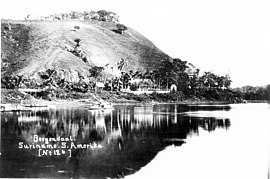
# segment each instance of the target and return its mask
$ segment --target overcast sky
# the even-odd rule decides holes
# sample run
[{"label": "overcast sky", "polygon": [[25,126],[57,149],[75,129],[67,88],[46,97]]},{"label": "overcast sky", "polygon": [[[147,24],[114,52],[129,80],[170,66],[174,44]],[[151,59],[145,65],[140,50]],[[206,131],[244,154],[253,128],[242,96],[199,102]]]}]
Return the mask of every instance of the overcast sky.
[{"label": "overcast sky", "polygon": [[45,15],[61,12],[66,12],[74,10],[84,11],[85,10],[99,10],[103,9],[115,12],[120,15],[120,22],[138,31],[152,41],[156,46],[169,55],[174,58],[179,58],[192,63],[203,71],[212,71],[217,74],[223,75],[229,73],[233,81],[232,87],[247,85],[263,85],[270,84],[270,2],[267,0],[136,0],[132,1],[128,0],[108,0],[104,1],[100,0],[77,0],[73,1],[65,0],[7,0],[4,4],[0,1],[0,12],[2,18],[10,18],[17,19],[25,17],[26,14]]}]

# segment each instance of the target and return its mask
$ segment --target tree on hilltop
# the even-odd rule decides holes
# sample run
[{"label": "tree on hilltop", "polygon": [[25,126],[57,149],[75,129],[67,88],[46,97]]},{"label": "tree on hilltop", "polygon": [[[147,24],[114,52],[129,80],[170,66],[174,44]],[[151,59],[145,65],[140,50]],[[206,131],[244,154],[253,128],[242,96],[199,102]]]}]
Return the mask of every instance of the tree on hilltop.
[{"label": "tree on hilltop", "polygon": [[121,24],[116,24],[117,30],[121,33],[119,34],[123,34],[124,31],[128,29],[127,28],[125,25]]}]

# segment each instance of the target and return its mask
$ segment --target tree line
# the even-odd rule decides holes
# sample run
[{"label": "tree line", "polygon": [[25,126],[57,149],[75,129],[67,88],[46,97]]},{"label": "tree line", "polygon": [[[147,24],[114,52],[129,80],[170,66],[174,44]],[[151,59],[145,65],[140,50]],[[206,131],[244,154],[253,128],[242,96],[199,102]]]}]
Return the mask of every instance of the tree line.
[{"label": "tree line", "polygon": [[270,84],[269,84],[265,86],[256,87],[252,86],[245,86],[233,89],[244,99],[247,100],[270,100]]},{"label": "tree line", "polygon": [[[158,68],[154,70],[148,70],[150,69],[136,71],[132,70],[127,71],[122,68],[127,63],[122,58],[118,64],[118,70],[120,70],[121,74],[119,77],[114,77],[114,81],[109,79],[104,82],[107,83],[118,83],[116,84],[110,84],[107,86],[115,86],[119,87],[115,90],[126,89],[128,86],[135,90],[141,87],[142,83],[150,89],[166,89],[168,90],[171,85],[174,84],[177,86],[178,91],[195,94],[201,91],[216,89],[220,90],[224,90],[229,89],[232,82],[228,74],[224,75],[217,75],[212,72],[204,72],[201,76],[199,75],[200,69],[193,69],[193,72],[189,73],[187,69],[189,68],[187,61],[183,61],[177,58],[173,59],[164,59]],[[98,68],[94,67],[93,69],[99,70],[98,75],[95,74],[96,77],[101,76],[104,68]],[[140,80],[139,81],[134,87],[134,79]]]},{"label": "tree line", "polygon": [[[177,87],[178,91],[193,93],[195,94],[203,90],[220,89],[222,90],[230,88],[231,81],[229,75],[222,76],[214,74],[213,72],[204,72],[204,74],[200,76],[199,73],[200,69],[195,69],[195,71],[191,73],[188,73],[187,70],[190,66],[187,66],[187,61],[183,61],[177,58],[171,60],[167,59],[162,61],[158,69],[152,70],[147,69],[143,71],[142,70],[136,71],[132,70],[126,71],[123,67],[127,65],[125,60],[121,59],[117,65],[117,69],[120,71],[121,75],[117,77],[117,76],[108,75],[108,71],[105,70],[105,67],[98,66],[94,66],[89,69],[89,76],[88,74],[89,84],[83,84],[85,85],[94,84],[89,86],[94,88],[95,84],[99,81],[105,84],[111,90],[116,90],[125,89],[131,86],[133,90],[137,90],[138,88],[142,87],[142,85],[150,89],[168,89],[174,83]],[[61,84],[64,80],[59,78],[58,80],[57,71],[53,69],[48,69],[43,72],[39,72],[40,79],[43,79],[43,83],[39,84],[35,84],[34,80],[27,79],[22,76],[6,76],[1,79],[1,88],[10,88],[8,89],[18,88],[21,86],[25,86],[29,88],[34,87],[41,87],[49,83],[54,86]],[[134,85],[133,83],[134,79],[140,80]]]},{"label": "tree line", "polygon": [[[40,80],[28,79],[23,76],[6,76],[1,79],[1,87],[10,89],[23,88],[45,88],[50,90],[53,96],[60,97],[64,95],[63,91],[68,92],[78,92],[85,93],[87,92],[96,93],[99,88],[97,84],[100,83],[104,84],[101,90],[122,92],[122,89],[137,90],[141,89],[154,91],[163,90],[168,90],[173,83],[177,86],[177,90],[173,96],[171,96],[172,99],[194,98],[215,100],[220,101],[240,102],[240,94],[231,90],[230,86],[231,84],[231,80],[229,75],[217,75],[212,72],[205,72],[200,76],[200,70],[194,67],[191,71],[191,65],[186,61],[177,58],[173,59],[164,59],[158,68],[152,70],[148,69],[142,70],[129,70],[127,60],[123,59],[119,60],[116,67],[120,74],[117,76],[110,74],[108,70],[105,70],[108,65],[103,67],[99,66],[94,66],[90,67],[87,76],[83,76],[78,73],[79,80],[76,82],[71,82],[61,76],[61,72],[54,69],[48,69],[45,71],[38,73]],[[170,98],[170,96],[159,95],[157,98],[161,98],[165,100]],[[60,90],[62,92],[56,92]]]},{"label": "tree line", "polygon": [[25,18],[25,20],[92,20],[103,21],[108,22],[119,23],[119,16],[115,13],[110,11],[102,10],[96,11],[90,10],[92,11],[87,11],[81,12],[77,11],[73,11],[66,13],[55,14],[44,17],[46,16],[42,16],[38,17],[28,14]]}]

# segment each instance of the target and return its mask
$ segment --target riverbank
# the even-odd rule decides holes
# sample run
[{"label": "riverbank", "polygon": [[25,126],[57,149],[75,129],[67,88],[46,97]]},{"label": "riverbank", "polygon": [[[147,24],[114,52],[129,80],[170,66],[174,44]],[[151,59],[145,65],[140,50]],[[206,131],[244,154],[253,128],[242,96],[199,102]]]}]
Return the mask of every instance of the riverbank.
[{"label": "riverbank", "polygon": [[97,103],[102,102],[109,102],[113,104],[123,104],[146,103],[167,103],[190,104],[217,104],[240,103],[246,103],[246,101],[241,99],[233,94],[229,91],[224,91],[220,93],[213,95],[214,93],[210,95],[187,95],[180,92],[161,94],[156,93],[150,94],[142,94],[138,95],[121,92],[113,91],[99,91],[96,95],[90,92],[88,93],[67,93],[64,98],[61,98],[48,94],[45,96],[41,96],[35,97],[26,93],[21,92],[15,89],[1,89],[1,106],[12,105],[19,105],[23,106],[26,105],[37,106],[41,105],[56,106],[83,106]]},{"label": "riverbank", "polygon": [[239,103],[245,103],[245,101],[238,96],[236,94],[229,90],[219,91],[214,91],[214,90],[210,92],[206,92],[202,94],[200,93],[195,94],[197,95],[191,94],[185,94],[181,91],[169,93],[159,93],[145,94],[141,94],[137,95],[129,93],[113,92],[104,91],[97,94],[98,97],[102,99],[113,103],[117,103],[133,101],[138,102],[150,102],[163,103],[167,103],[200,104],[212,104],[210,103],[218,104]]}]

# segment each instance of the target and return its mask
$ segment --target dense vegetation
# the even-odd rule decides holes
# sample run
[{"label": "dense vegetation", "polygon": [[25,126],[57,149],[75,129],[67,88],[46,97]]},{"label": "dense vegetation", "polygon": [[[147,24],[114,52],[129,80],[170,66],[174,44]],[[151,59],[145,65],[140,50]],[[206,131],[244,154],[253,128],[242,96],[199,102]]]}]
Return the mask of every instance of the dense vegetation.
[{"label": "dense vegetation", "polygon": [[[187,65],[187,61],[183,61],[179,59],[164,59],[159,68],[155,70],[135,71],[125,71],[123,67],[127,65],[125,60],[121,59],[118,63],[119,76],[114,76],[108,73],[105,69],[106,67],[93,66],[89,71],[88,81],[84,81],[85,77],[81,77],[77,83],[71,83],[60,77],[57,71],[53,69],[49,69],[43,72],[38,73],[41,80],[39,82],[27,79],[22,76],[13,76],[2,78],[2,88],[12,89],[21,88],[40,88],[47,89],[48,92],[40,94],[40,97],[49,98],[53,97],[62,98],[80,98],[79,95],[74,95],[74,93],[99,93],[102,99],[110,100],[122,98],[130,100],[143,101],[155,100],[156,101],[180,101],[190,99],[200,101],[236,102],[241,102],[241,97],[238,93],[231,90],[230,87],[231,81],[229,75],[222,76],[216,75],[211,72],[205,72],[200,77],[199,73],[199,69],[193,69],[193,72],[187,71],[191,68]],[[126,95],[121,92],[124,90],[143,90],[152,91],[169,90],[169,88],[172,84],[176,84],[177,90],[170,93],[164,94],[155,93],[147,95],[134,95],[130,94]],[[98,88],[98,83],[104,84],[104,87]]]},{"label": "dense vegetation", "polygon": [[266,100],[270,101],[270,85],[266,85],[268,86],[262,87],[245,86],[244,86],[240,88],[235,88],[234,91],[236,91],[243,99],[248,100]]}]

